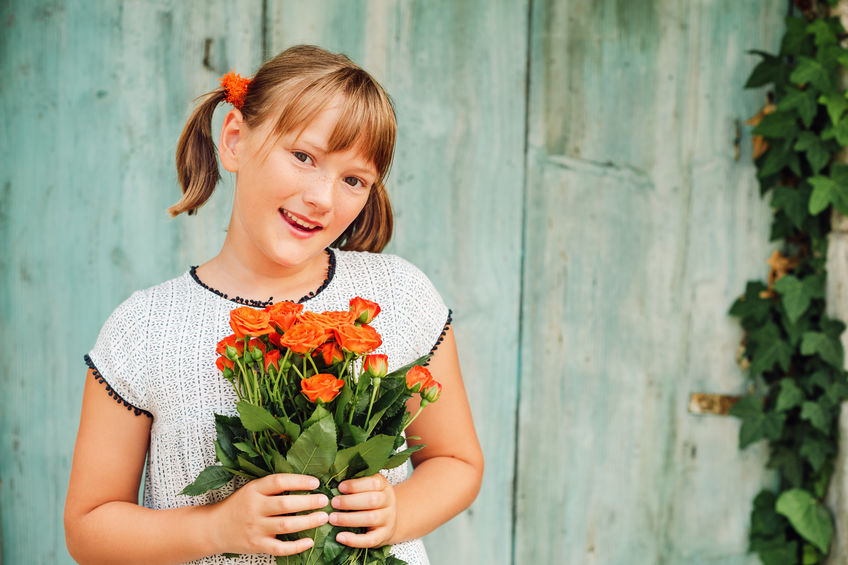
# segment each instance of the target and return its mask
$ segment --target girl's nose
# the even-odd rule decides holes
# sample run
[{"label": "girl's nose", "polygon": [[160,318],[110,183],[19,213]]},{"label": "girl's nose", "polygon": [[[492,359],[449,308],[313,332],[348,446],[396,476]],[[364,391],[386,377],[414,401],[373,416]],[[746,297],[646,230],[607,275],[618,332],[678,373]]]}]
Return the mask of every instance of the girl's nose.
[{"label": "girl's nose", "polygon": [[303,194],[304,201],[320,211],[326,211],[332,206],[332,197],[334,181],[330,177],[323,175],[317,175],[309,184]]}]

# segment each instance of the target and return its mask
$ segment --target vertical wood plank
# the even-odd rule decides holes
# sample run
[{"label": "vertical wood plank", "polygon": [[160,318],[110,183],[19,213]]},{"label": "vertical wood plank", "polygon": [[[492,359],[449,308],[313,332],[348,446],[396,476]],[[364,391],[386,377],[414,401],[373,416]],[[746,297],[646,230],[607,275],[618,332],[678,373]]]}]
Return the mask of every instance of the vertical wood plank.
[{"label": "vertical wood plank", "polygon": [[743,135],[740,161],[734,161],[735,128],[762,105],[762,93],[744,93],[741,86],[756,61],[743,52],[752,48],[776,48],[782,25],[780,7],[727,1],[682,3],[571,0],[535,2],[532,16],[526,236],[521,356],[522,362],[517,481],[517,525],[514,563],[756,563],[756,558],[746,554],[748,517],[752,496],[769,478],[760,448],[737,449],[738,422],[731,418],[691,416],[686,410],[689,392],[741,393],[745,378],[733,362],[740,329],[725,313],[747,279],[764,276],[770,210],[758,197],[747,134]]},{"label": "vertical wood plank", "polygon": [[408,258],[430,276],[455,314],[454,323],[466,385],[487,462],[483,488],[471,508],[424,539],[433,563],[504,563],[511,551],[511,507],[514,449],[520,260],[527,9],[527,2],[382,1],[359,3],[281,1],[268,3],[271,55],[296,43],[313,43],[348,55],[382,83],[395,102],[399,123],[397,153],[388,185],[396,215],[396,233],[388,250]]},{"label": "vertical wood plank", "polygon": [[180,196],[174,168],[174,148],[194,97],[217,86],[216,78],[231,66],[254,66],[261,56],[261,1],[192,4],[175,1],[116,2],[14,1],[0,5],[0,68],[7,79],[0,84],[0,105],[3,109],[0,226],[0,337],[5,348],[0,358],[0,510],[2,518],[2,558],[9,563],[48,564],[72,562],[65,548],[62,513],[86,369],[82,359],[109,313],[134,290],[173,277],[217,252],[228,216],[226,186],[199,218],[170,220],[164,210]]}]

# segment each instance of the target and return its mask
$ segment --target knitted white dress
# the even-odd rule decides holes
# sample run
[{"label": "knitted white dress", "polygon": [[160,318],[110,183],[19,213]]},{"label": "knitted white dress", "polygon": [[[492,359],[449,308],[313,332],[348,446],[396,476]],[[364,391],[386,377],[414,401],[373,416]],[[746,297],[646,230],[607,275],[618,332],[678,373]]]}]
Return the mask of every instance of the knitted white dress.
[{"label": "knitted white dress", "polygon": [[[192,269],[181,276],[145,290],[135,292],[110,315],[86,361],[110,395],[127,407],[130,416],[153,417],[144,488],[144,506],[157,509],[207,504],[220,501],[234,490],[233,483],[197,498],[177,494],[207,466],[215,463],[214,441],[216,437],[213,413],[235,416],[236,393],[215,367],[215,345],[230,333],[229,312],[247,301],[229,298],[203,284]],[[301,300],[306,311],[348,310],[348,301],[356,296],[377,302],[382,310],[372,324],[384,340],[378,352],[388,354],[389,372],[431,351],[438,345],[450,321],[450,312],[424,273],[402,258],[393,255],[331,250],[327,281],[315,292]],[[392,554],[412,565],[429,565],[423,542],[418,539],[394,545]],[[207,564],[274,564],[270,555],[244,555],[235,559],[216,555],[193,562]],[[407,478],[407,465],[383,472],[394,486]],[[251,306],[263,307],[267,304],[252,302]]]}]

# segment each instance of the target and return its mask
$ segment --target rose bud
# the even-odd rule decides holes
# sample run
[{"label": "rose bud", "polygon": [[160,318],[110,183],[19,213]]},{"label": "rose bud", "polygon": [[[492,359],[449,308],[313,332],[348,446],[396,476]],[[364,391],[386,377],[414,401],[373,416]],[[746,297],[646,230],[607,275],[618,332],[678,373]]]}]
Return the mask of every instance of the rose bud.
[{"label": "rose bud", "polygon": [[351,299],[349,305],[349,310],[353,315],[356,322],[367,324],[371,322],[380,312],[380,306],[376,303],[356,296],[355,298]]},{"label": "rose bud", "polygon": [[416,393],[429,387],[433,381],[433,378],[429,370],[424,367],[416,365],[409,370],[406,375],[406,384],[409,391]]},{"label": "rose bud", "polygon": [[235,335],[230,335],[219,342],[216,347],[216,352],[220,355],[227,356],[227,347],[230,346],[236,348],[237,352],[237,355],[241,355],[243,350],[244,344],[243,340],[238,339]]},{"label": "rose bud", "polygon": [[373,378],[382,378],[388,373],[387,356],[383,354],[372,354],[365,357],[364,366],[364,370]]},{"label": "rose bud", "polygon": [[228,345],[226,348],[226,356],[229,360],[234,361],[238,359],[241,353],[241,351],[234,347]]},{"label": "rose bud", "polygon": [[265,370],[268,372],[269,366],[273,365],[276,370],[279,370],[279,363],[281,355],[280,350],[273,349],[265,354],[264,360]]},{"label": "rose bud", "polygon": [[248,344],[248,348],[253,359],[257,361],[261,359],[263,355],[266,350],[266,344],[261,340],[256,338],[252,338]]},{"label": "rose bud", "polygon": [[216,366],[221,372],[224,378],[228,380],[232,380],[233,374],[233,362],[228,359],[224,357],[218,357],[216,361]]},{"label": "rose bud", "polygon": [[321,346],[320,350],[324,361],[327,366],[334,364],[340,363],[344,361],[344,355],[337,343],[329,342]]},{"label": "rose bud", "polygon": [[442,390],[442,386],[438,381],[433,380],[430,387],[422,390],[421,393],[421,406],[425,406],[430,403],[436,402],[440,396]]}]

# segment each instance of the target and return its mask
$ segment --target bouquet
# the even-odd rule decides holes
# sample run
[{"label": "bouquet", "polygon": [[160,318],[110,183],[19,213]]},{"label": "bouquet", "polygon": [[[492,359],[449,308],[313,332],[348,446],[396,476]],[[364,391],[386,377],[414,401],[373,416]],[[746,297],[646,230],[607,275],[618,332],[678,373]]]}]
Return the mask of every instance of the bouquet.
[{"label": "bouquet", "polygon": [[[372,353],[383,343],[380,335],[369,324],[380,311],[379,304],[357,297],[350,301],[350,311],[304,312],[302,305],[284,301],[260,310],[242,306],[230,312],[230,325],[234,333],[217,344],[217,367],[236,390],[238,417],[215,414],[217,438],[214,442],[217,464],[206,468],[180,494],[196,496],[225,485],[235,476],[252,479],[275,473],[295,473],[315,476],[322,482],[318,490],[331,498],[339,494],[338,485],[343,480],[366,476],[404,464],[423,444],[398,451],[404,443],[403,432],[427,404],[437,401],[442,389],[424,366],[429,354],[389,374],[387,355]],[[277,558],[277,563],[300,565],[378,564],[396,565],[405,563],[389,554],[390,546],[366,550],[342,545],[334,539],[341,528],[327,524],[301,532],[277,536],[283,540],[294,540],[307,535],[315,542],[308,552]],[[417,393],[422,398],[415,416],[406,411],[406,401]]]}]

